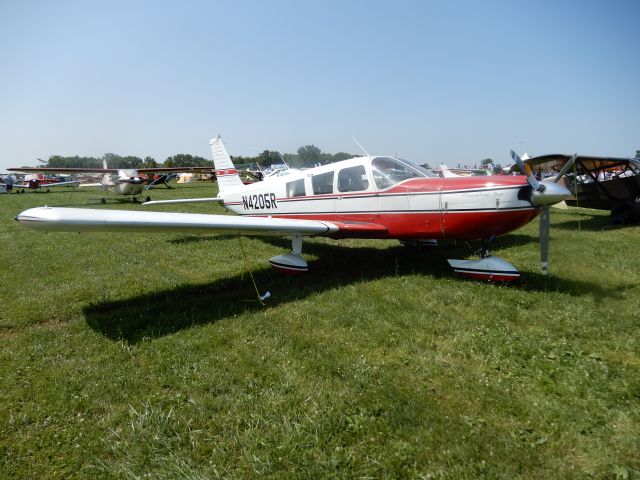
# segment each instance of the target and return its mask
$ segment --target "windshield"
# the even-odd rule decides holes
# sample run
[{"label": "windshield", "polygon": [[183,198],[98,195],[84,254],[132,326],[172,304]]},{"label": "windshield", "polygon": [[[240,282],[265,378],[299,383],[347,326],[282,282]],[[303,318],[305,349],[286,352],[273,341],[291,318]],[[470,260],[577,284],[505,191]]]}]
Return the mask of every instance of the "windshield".
[{"label": "windshield", "polygon": [[389,157],[375,157],[372,162],[372,171],[375,183],[378,189],[383,189],[388,188],[402,181],[412,178],[435,177],[435,175],[424,168],[405,160],[401,160]]}]

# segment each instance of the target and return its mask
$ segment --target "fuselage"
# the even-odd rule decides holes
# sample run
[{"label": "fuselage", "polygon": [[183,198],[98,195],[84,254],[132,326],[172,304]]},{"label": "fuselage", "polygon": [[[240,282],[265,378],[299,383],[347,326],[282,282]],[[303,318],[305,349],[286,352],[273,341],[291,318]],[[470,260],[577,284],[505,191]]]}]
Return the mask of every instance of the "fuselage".
[{"label": "fuselage", "polygon": [[103,189],[107,190],[120,195],[139,195],[143,190],[146,183],[144,179],[140,177],[138,171],[134,169],[120,169],[117,173],[109,174],[105,174],[100,182]]},{"label": "fuselage", "polygon": [[343,228],[335,237],[355,237],[409,239],[476,239],[507,233],[531,221],[539,213],[530,200],[530,188],[524,176],[500,176],[441,178],[429,176],[428,172],[408,162],[388,157],[360,157],[290,174],[280,179],[257,183],[221,193],[224,207],[237,214],[243,215],[320,220],[345,224],[366,223],[385,227],[353,234]]}]

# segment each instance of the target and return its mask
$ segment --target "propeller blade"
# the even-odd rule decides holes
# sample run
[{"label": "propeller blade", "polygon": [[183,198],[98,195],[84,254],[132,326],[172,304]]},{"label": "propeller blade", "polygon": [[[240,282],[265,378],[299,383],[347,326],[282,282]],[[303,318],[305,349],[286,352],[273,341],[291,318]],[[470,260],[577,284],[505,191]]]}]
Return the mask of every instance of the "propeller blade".
[{"label": "propeller blade", "polygon": [[541,211],[539,227],[540,254],[542,275],[548,275],[548,253],[549,245],[550,223],[550,216],[549,205],[541,206]]},{"label": "propeller blade", "polygon": [[558,175],[554,178],[553,182],[556,183],[562,178],[573,165],[574,164],[578,154],[574,154],[565,164],[562,168]]},{"label": "propeller blade", "polygon": [[511,150],[510,154],[515,163],[517,164],[522,174],[526,176],[528,182],[535,191],[543,192],[546,187],[538,181],[532,173],[527,167],[523,160],[512,150]]}]

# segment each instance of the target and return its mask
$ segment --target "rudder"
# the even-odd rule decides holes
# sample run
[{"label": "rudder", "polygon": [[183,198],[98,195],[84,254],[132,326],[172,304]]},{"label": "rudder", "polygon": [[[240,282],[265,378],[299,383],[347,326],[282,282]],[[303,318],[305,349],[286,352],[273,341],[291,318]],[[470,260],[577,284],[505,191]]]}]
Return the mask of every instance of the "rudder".
[{"label": "rudder", "polygon": [[218,137],[210,140],[210,142],[212,157],[214,162],[215,172],[220,193],[226,190],[236,189],[243,186],[243,184],[237,171],[219,135]]}]

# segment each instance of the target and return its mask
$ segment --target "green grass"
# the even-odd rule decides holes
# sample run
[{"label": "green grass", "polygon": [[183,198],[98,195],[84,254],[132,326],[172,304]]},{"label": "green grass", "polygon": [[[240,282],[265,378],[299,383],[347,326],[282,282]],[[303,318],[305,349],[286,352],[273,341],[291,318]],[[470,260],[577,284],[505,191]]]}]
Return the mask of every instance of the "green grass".
[{"label": "green grass", "polygon": [[[287,278],[270,269],[266,259],[290,249],[289,240],[167,234],[44,234],[21,227],[11,218],[28,207],[42,205],[89,205],[95,208],[144,208],[123,201],[101,207],[98,192],[0,195],[0,477],[13,478],[474,478],[640,478],[640,227],[610,228],[605,213],[578,210],[552,211],[551,276],[539,275],[537,221],[498,240],[495,252],[523,271],[521,283],[509,287],[454,278],[446,265],[446,257],[467,257],[477,245],[445,244],[436,251],[419,253],[394,241],[305,240],[303,251],[312,269],[305,277]],[[151,192],[154,199],[213,195],[215,186],[201,185]],[[253,273],[261,294],[268,290],[273,296],[261,307],[246,269]],[[156,210],[222,211],[208,203]],[[240,240],[248,254],[247,265],[240,252]]]}]

